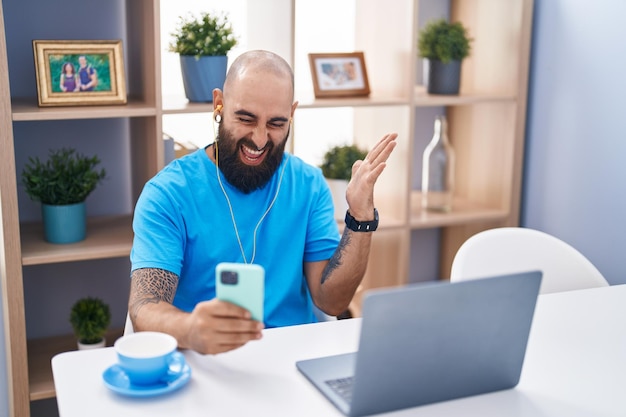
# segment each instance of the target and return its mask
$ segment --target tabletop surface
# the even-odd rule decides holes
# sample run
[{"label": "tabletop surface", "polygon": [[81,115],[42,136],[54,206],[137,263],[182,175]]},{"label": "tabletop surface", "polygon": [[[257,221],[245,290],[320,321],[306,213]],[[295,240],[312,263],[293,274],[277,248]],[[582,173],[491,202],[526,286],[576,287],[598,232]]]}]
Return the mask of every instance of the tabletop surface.
[{"label": "tabletop surface", "polygon": [[[199,415],[230,416],[340,416],[343,415],[296,370],[296,360],[356,351],[358,343],[361,319],[350,319],[265,330],[263,338],[234,351],[218,355],[202,355],[189,351],[183,351],[193,372],[189,384],[175,392],[152,398],[130,398],[112,392],[103,384],[102,373],[116,362],[114,348],[67,352],[55,356],[51,361],[61,417],[83,417],[88,409],[89,416],[195,416]],[[417,415],[424,417],[462,416],[467,417],[511,416],[624,417],[626,413],[626,285],[540,295],[537,305],[519,385],[514,389],[402,410],[385,414],[396,417]]]}]

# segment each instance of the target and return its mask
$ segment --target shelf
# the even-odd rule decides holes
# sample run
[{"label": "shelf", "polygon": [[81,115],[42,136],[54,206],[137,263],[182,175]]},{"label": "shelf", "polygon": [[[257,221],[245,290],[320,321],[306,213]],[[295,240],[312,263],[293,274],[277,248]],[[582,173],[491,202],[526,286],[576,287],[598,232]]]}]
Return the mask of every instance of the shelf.
[{"label": "shelf", "polygon": [[[392,106],[409,105],[409,99],[402,97],[378,96],[374,95],[367,97],[333,98],[316,99],[310,94],[305,94],[299,97],[296,93],[296,99],[298,102],[298,109],[332,108],[343,107],[363,107]],[[213,111],[213,103],[195,103],[189,102],[185,97],[168,97],[163,99],[163,114],[181,114],[204,113],[209,113]]]},{"label": "shelf", "polygon": [[299,103],[298,105],[298,109],[332,108],[343,107],[366,107],[389,106],[394,106],[409,105],[409,99],[405,97],[389,96],[382,96],[372,95],[368,97],[331,98],[316,99],[312,96],[306,95],[302,97],[296,97]]},{"label": "shelf", "polygon": [[387,230],[402,229],[406,227],[405,222],[400,219],[394,218],[384,213],[380,214],[382,216],[379,222],[378,230]]},{"label": "shelf", "polygon": [[129,256],[133,237],[131,215],[123,216],[88,218],[87,229],[87,238],[83,241],[71,244],[52,244],[43,240],[43,225],[39,223],[25,223],[21,225],[22,265],[32,265],[85,260],[109,258]]},{"label": "shelf", "polygon": [[[380,219],[379,224],[377,231],[403,230],[405,227],[405,223],[401,220],[385,216]],[[340,234],[343,234],[345,227],[345,221],[342,219],[337,219],[337,222],[339,229]]]},{"label": "shelf", "polygon": [[156,109],[154,106],[138,100],[130,100],[128,104],[122,105],[98,106],[75,106],[53,107],[39,107],[37,103],[36,99],[14,99],[12,102],[12,121],[32,121],[55,120],[112,118],[143,117],[156,116]]},{"label": "shelf", "polygon": [[[351,307],[358,317],[364,290],[401,285],[420,270],[438,261],[439,276],[448,276],[452,260],[460,244],[479,229],[518,224],[526,117],[528,64],[531,46],[533,0],[510,0],[504,8],[499,0],[451,0],[445,4],[450,20],[464,23],[474,38],[471,58],[463,64],[460,96],[429,95],[419,80],[417,41],[419,26],[439,12],[426,0],[403,0],[389,4],[373,0],[361,0],[332,14],[330,27],[348,29],[341,42],[306,11],[309,6],[305,0],[271,0],[272,8],[248,0],[243,43],[254,49],[269,49],[284,55],[300,77],[307,77],[306,52],[313,50],[347,49],[363,50],[368,58],[368,75],[372,92],[369,97],[315,98],[310,83],[303,82],[294,95],[303,122],[312,119],[311,128],[297,122],[301,133],[297,138],[311,154],[323,148],[324,143],[351,136],[356,144],[370,148],[385,132],[398,131],[397,147],[376,187],[375,199],[380,213],[380,231],[373,235],[367,272]],[[45,274],[49,263],[86,262],[81,268],[93,267],[91,260],[129,257],[133,241],[132,214],[89,218],[86,240],[73,244],[57,245],[44,242],[42,223],[21,223],[15,181],[27,149],[23,140],[51,128],[45,121],[69,121],[54,124],[60,141],[78,125],[87,130],[101,120],[107,123],[123,119],[124,150],[129,152],[131,199],[136,201],[145,182],[155,175],[163,164],[162,127],[195,115],[210,122],[214,103],[190,103],[179,89],[176,97],[163,97],[163,83],[172,81],[162,67],[168,59],[160,43],[161,13],[167,13],[165,2],[158,0],[122,0],[110,6],[103,1],[84,10],[102,14],[103,28],[78,29],[77,36],[111,33],[125,39],[129,84],[136,95],[126,105],[39,107],[31,81],[24,77],[21,62],[33,62],[23,54],[23,40],[37,33],[58,34],[57,27],[73,20],[59,7],[42,23],[28,18],[28,8],[13,2],[11,7],[0,8],[0,28],[9,47],[0,39],[0,104],[0,190],[4,235],[0,240],[0,274],[4,312],[7,359],[8,405],[12,417],[29,415],[29,401],[55,397],[50,361],[59,352],[77,349],[73,335],[27,340],[23,271],[32,265],[28,273]],[[419,158],[422,145],[432,135],[430,114],[445,106],[457,156],[457,194],[470,197],[456,200],[451,214],[421,211],[419,192],[412,190],[412,183],[422,167]],[[429,256],[423,263],[412,232],[442,227],[437,249],[438,256]],[[339,130],[322,118],[326,114],[341,121]],[[380,31],[382,15],[394,23]],[[25,97],[11,97],[11,91],[24,91]],[[108,339],[110,344],[121,334],[122,330]],[[197,116],[188,118],[194,130]],[[84,146],[101,146],[88,139]],[[288,143],[295,150],[296,135]],[[340,231],[345,227],[342,219],[338,220]],[[12,22],[5,31],[4,21]],[[62,295],[64,288],[53,288]]]},{"label": "shelf", "polygon": [[[57,354],[68,351],[76,350],[76,340],[74,335],[66,335],[47,338],[27,340],[28,350],[29,391],[31,401],[46,399],[55,397],[55,390],[51,366],[51,359]],[[107,332],[106,336],[107,344],[110,347],[117,339],[123,335],[123,329],[114,329]]]},{"label": "shelf", "polygon": [[417,107],[448,106],[468,105],[482,103],[503,103],[507,102],[514,103],[517,98],[513,95],[476,94],[446,95],[431,95],[426,93],[422,86],[418,86],[415,93],[414,104]]},{"label": "shelf", "polygon": [[508,214],[506,210],[486,207],[482,205],[462,199],[455,198],[453,202],[453,208],[451,212],[447,213],[440,213],[421,210],[421,192],[413,192],[411,195],[411,204],[410,227],[413,229],[422,229],[439,227],[480,222],[488,222],[505,220]]},{"label": "shelf", "polygon": [[213,112],[213,103],[211,102],[204,103],[194,102],[189,102],[187,98],[180,96],[171,96],[167,97],[163,97],[163,114],[182,114],[205,113],[209,113]]}]

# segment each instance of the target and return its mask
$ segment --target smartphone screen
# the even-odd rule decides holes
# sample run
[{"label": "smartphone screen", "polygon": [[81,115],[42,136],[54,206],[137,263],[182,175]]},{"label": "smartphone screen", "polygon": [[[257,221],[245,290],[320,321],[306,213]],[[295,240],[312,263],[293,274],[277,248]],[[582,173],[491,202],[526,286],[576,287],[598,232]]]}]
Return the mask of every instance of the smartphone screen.
[{"label": "smartphone screen", "polygon": [[253,320],[263,322],[264,284],[264,277],[265,273],[263,267],[257,264],[229,263],[221,263],[216,266],[216,294],[218,299],[230,302],[248,310],[251,314]]}]

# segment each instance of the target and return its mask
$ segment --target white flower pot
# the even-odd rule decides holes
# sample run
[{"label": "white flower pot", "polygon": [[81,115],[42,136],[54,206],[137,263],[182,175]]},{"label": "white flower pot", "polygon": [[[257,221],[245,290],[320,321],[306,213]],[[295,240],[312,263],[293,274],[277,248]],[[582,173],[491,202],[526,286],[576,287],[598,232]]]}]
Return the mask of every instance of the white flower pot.
[{"label": "white flower pot", "polygon": [[346,192],[349,181],[345,180],[331,179],[326,179],[329,186],[331,193],[335,210],[335,219],[340,221],[345,219],[345,215],[348,208],[348,204],[346,198]]},{"label": "white flower pot", "polygon": [[77,343],[78,350],[86,350],[90,349],[101,348],[106,346],[106,340],[107,339],[103,338],[100,342],[92,344],[87,344],[81,343],[79,340]]}]

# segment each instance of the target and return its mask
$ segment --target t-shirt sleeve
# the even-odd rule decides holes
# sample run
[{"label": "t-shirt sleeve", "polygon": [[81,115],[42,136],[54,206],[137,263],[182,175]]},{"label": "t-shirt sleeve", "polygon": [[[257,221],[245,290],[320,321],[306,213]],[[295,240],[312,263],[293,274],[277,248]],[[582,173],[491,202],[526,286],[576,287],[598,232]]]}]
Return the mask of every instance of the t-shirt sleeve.
[{"label": "t-shirt sleeve", "polygon": [[152,182],[148,182],[144,188],[135,208],[133,223],[134,238],[131,253],[131,270],[143,268],[157,268],[169,271],[180,276],[183,263],[184,245],[184,223],[179,211],[176,207],[176,201],[164,190]]},{"label": "t-shirt sleeve", "polygon": [[304,262],[313,262],[330,259],[334,253],[341,239],[337,223],[334,217],[334,208],[330,191],[326,182],[320,174],[316,180],[316,187],[312,188],[318,190],[312,203],[312,207],[309,214],[309,228],[307,232],[307,241],[305,249],[304,258]]}]

